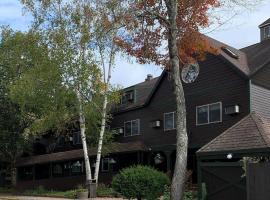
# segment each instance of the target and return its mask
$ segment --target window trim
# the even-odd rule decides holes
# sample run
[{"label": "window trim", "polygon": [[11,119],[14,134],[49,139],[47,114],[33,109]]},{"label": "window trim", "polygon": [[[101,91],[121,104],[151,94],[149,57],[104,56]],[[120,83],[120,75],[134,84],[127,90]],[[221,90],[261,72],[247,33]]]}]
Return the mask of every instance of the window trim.
[{"label": "window trim", "polygon": [[[270,25],[266,26],[264,28],[264,39],[266,39],[270,38]],[[268,29],[268,35],[266,31],[266,30]]]},{"label": "window trim", "polygon": [[[110,158],[102,158],[101,163],[102,161],[101,166],[101,171],[104,172],[109,172],[110,170],[110,162],[109,164]],[[108,169],[106,170],[104,170],[104,160],[107,160],[108,164]]]},{"label": "window trim", "polygon": [[[176,113],[174,110],[173,112],[164,113],[163,116],[163,123],[164,131],[168,131],[175,130],[176,129],[175,124],[175,113]],[[173,113],[173,126],[175,126],[171,129],[166,129],[165,122],[165,115],[171,114],[172,113]]]},{"label": "window trim", "polygon": [[[140,126],[140,119],[134,119],[136,120],[125,121],[124,124],[124,137],[129,137],[141,135]],[[134,121],[138,121],[138,134],[133,134],[132,127],[132,122]],[[126,135],[126,129],[125,124],[127,123],[131,123],[131,135]]]},{"label": "window trim", "polygon": [[[203,105],[199,106],[196,106],[196,126],[198,126],[210,124],[221,123],[223,119],[222,120],[223,111],[222,106],[222,102],[220,101],[221,102],[217,102]],[[215,105],[213,104],[219,104],[220,108],[220,121],[211,122],[209,121],[210,117],[210,111],[209,109],[211,105]],[[207,112],[207,116],[208,116],[207,118],[208,122],[206,123],[202,123],[198,124],[198,108],[204,107],[206,106],[208,107]]]}]

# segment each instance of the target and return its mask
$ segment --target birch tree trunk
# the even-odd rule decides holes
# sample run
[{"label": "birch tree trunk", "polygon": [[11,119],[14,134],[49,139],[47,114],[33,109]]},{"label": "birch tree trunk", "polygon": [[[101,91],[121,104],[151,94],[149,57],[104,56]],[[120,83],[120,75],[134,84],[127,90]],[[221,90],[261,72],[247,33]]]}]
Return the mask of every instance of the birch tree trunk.
[{"label": "birch tree trunk", "polygon": [[79,117],[80,129],[81,139],[83,147],[84,159],[85,163],[86,177],[86,184],[88,187],[89,193],[90,191],[90,184],[92,180],[91,168],[89,158],[87,145],[86,138],[85,130],[86,130],[85,120],[85,116],[84,116],[82,104],[81,95],[78,89],[77,92],[77,96],[79,104]]},{"label": "birch tree trunk", "polygon": [[108,88],[110,83],[112,66],[113,65],[114,47],[113,45],[110,55],[109,64],[107,80],[106,81],[105,74],[106,74],[105,67],[104,58],[101,53],[102,60],[103,66],[104,76],[105,88],[104,95],[104,99],[102,111],[102,116],[101,127],[99,137],[98,147],[97,154],[96,164],[94,178],[97,184],[98,184],[99,171],[100,167],[101,156],[102,154],[103,140],[105,131],[106,123],[107,110],[108,98]]},{"label": "birch tree trunk", "polygon": [[183,87],[180,77],[180,65],[178,56],[177,39],[177,26],[176,22],[177,10],[177,0],[165,0],[168,11],[169,24],[168,43],[170,59],[170,65],[172,73],[172,77],[174,85],[174,92],[176,99],[177,110],[176,111],[176,130],[177,134],[176,149],[176,159],[174,172],[171,187],[171,200],[181,200],[183,194],[185,178],[187,161],[188,139],[186,125],[186,112],[185,99]]}]

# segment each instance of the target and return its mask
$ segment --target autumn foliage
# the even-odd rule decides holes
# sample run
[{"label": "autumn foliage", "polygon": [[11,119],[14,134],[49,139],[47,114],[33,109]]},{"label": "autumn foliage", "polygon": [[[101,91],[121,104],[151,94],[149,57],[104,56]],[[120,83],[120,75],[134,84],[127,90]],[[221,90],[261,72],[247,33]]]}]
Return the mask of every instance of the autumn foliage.
[{"label": "autumn foliage", "polygon": [[[130,55],[136,57],[138,62],[142,63],[142,64],[151,62],[166,67],[168,67],[169,56],[166,41],[168,40],[167,36],[170,26],[167,18],[168,10],[166,7],[166,1],[154,0],[147,0],[143,1],[132,1],[130,8],[122,17],[125,28],[126,34],[120,36],[115,39],[116,43],[126,52]],[[211,47],[207,40],[200,32],[200,28],[208,27],[210,23],[208,12],[211,8],[215,8],[220,6],[219,0],[206,0],[202,1],[190,0],[178,0],[177,28],[178,27],[177,33],[179,58],[182,64],[193,62],[196,60],[203,60],[206,52],[216,53],[215,49]]]}]

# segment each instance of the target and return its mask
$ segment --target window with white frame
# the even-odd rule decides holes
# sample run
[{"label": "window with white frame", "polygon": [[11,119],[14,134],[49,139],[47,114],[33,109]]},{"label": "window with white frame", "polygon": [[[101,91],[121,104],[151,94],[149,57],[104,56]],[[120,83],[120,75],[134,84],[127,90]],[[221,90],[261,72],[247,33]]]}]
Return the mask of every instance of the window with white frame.
[{"label": "window with white frame", "polygon": [[165,131],[170,130],[176,129],[174,128],[176,127],[175,120],[175,112],[172,112],[168,113],[164,113],[164,129]]},{"label": "window with white frame", "polygon": [[109,170],[109,164],[110,166],[109,162],[109,158],[102,158],[102,162],[101,166],[102,168],[102,172],[108,172]]},{"label": "window with white frame", "polygon": [[217,123],[222,121],[222,103],[220,102],[216,102],[218,103],[214,103],[201,106],[197,106],[196,109],[196,124],[199,125],[214,123]]},{"label": "window with white frame", "polygon": [[140,121],[141,120],[138,119],[134,120],[128,121],[124,123],[124,136],[130,136],[139,135],[140,133]]}]

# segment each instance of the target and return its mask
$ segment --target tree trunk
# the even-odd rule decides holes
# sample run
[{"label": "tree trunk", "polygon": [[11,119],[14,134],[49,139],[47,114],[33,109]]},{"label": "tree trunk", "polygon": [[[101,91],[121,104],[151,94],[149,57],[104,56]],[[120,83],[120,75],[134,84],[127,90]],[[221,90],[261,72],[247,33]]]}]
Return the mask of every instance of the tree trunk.
[{"label": "tree trunk", "polygon": [[[106,124],[107,107],[108,101],[108,88],[110,83],[112,66],[113,60],[114,50],[114,46],[113,46],[110,54],[110,58],[108,72],[107,80],[106,81],[105,74],[105,67],[103,55],[102,57],[103,61],[104,75],[104,82],[106,86],[105,88],[104,95],[104,99],[102,111],[102,117],[100,133],[99,137],[99,141],[98,146],[96,163],[94,179],[98,185],[98,180],[100,165],[100,163],[102,152],[103,141]],[[102,53],[100,54],[102,55]]]},{"label": "tree trunk", "polygon": [[177,110],[176,111],[176,130],[177,134],[176,151],[176,159],[174,172],[171,187],[171,200],[180,200],[183,195],[185,178],[187,161],[188,138],[187,134],[186,123],[186,112],[185,99],[183,87],[180,77],[180,65],[178,56],[177,39],[177,26],[176,22],[177,10],[177,0],[167,0],[166,5],[168,10],[169,24],[168,43],[170,59],[170,68],[172,73],[172,77],[174,86],[174,92],[176,99]]},{"label": "tree trunk", "polygon": [[106,124],[106,119],[107,111],[106,113],[107,107],[107,94],[105,94],[104,99],[102,111],[102,117],[101,128],[99,138],[99,140],[97,154],[96,164],[95,171],[94,180],[95,178],[96,183],[98,183],[98,179],[100,164],[101,157],[102,151],[103,141],[104,135]]},{"label": "tree trunk", "polygon": [[17,184],[17,170],[15,164],[15,162],[12,162],[11,167],[10,174],[11,172],[11,184],[13,188],[15,188]]},{"label": "tree trunk", "polygon": [[77,96],[79,104],[79,115],[80,131],[83,148],[84,158],[85,163],[86,177],[86,184],[88,188],[90,194],[90,184],[92,180],[91,168],[89,159],[87,145],[85,132],[86,128],[85,123],[85,117],[83,111],[81,96],[80,92],[77,89]]}]

